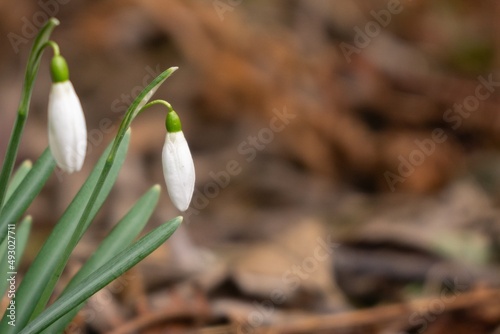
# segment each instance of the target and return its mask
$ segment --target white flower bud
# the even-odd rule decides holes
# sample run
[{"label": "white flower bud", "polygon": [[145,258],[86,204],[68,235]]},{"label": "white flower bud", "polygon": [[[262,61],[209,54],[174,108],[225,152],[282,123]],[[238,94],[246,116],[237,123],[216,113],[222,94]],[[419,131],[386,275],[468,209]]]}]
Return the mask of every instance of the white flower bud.
[{"label": "white flower bud", "polygon": [[64,171],[68,173],[79,171],[82,167],[85,158],[87,142],[87,133],[85,120],[82,108],[79,100],[70,81],[66,81],[53,83],[50,93],[48,108],[48,120],[49,146],[52,154],[58,166]]},{"label": "white flower bud", "polygon": [[186,140],[181,130],[176,132],[167,132],[162,154],[163,170],[168,192],[173,204],[181,211],[187,211],[193,194],[195,182],[195,172],[193,160]]}]

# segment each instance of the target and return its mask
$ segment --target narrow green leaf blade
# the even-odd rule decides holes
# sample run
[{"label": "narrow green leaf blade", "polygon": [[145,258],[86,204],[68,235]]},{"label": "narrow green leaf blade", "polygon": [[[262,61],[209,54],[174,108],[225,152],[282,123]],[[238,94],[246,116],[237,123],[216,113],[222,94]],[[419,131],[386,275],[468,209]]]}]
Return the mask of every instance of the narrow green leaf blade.
[{"label": "narrow green leaf blade", "polygon": [[[102,161],[103,166],[95,174],[91,172],[92,180],[88,187],[84,185],[57,224],[69,228],[65,232],[63,241],[67,248],[63,248],[59,237],[54,237],[49,245],[56,248],[59,255],[59,263],[54,271],[39,300],[35,309],[30,318],[32,319],[42,312],[51,296],[59,278],[63,271],[70,256],[72,251],[76,246],[78,241],[86,231],[109,194],[118,176],[118,174],[125,160],[130,140],[130,132],[128,132],[125,137],[118,150],[115,162],[105,180],[102,188],[94,203],[90,212],[85,221],[82,229],[78,238],[74,238],[74,234],[77,233],[76,224],[80,219],[92,193],[101,175],[102,169],[105,169],[106,159],[109,151],[106,150],[101,157],[99,163]],[[114,143],[109,145],[110,150]],[[53,250],[50,254],[56,254]],[[55,255],[49,255],[52,259]]]},{"label": "narrow green leaf blade", "polygon": [[12,178],[10,182],[6,193],[5,200],[8,201],[8,200],[12,194],[17,188],[22,181],[26,176],[31,169],[32,167],[32,162],[28,160],[25,160],[19,167]]},{"label": "narrow green leaf blade", "polygon": [[98,291],[131,268],[151,253],[167,240],[179,226],[183,218],[179,216],[160,226],[123,251],[115,257],[102,266],[59,299],[42,313],[20,332],[22,334],[33,334],[38,333],[47,327],[75,307],[85,301]]},{"label": "narrow green leaf blade", "polygon": [[24,254],[24,252],[28,243],[29,236],[31,231],[32,221],[32,216],[26,216],[20,224],[16,234],[16,268],[18,268],[21,260]]},{"label": "narrow green leaf blade", "polygon": [[[9,243],[9,238],[6,238],[0,246],[1,251],[0,254],[0,295],[4,295],[8,284],[7,280],[9,276],[8,272],[12,272],[16,271],[19,266],[21,260],[25,249],[31,228],[32,220],[31,216],[26,216],[23,220],[19,225],[19,227],[15,233],[15,244]],[[9,259],[8,255],[13,255],[15,260],[14,269],[9,268]],[[13,254],[8,253],[8,246],[11,245],[12,247]]]},{"label": "narrow green leaf blade", "polygon": [[[83,213],[93,191],[101,176],[100,173],[105,166],[99,171],[99,175],[95,175],[95,179],[94,186],[87,188],[82,192],[83,187],[77,195],[77,198],[81,191],[85,202],[77,202],[74,207],[78,214],[65,213],[60,220],[66,221],[62,225],[71,227],[71,235],[65,234],[69,238],[65,239],[66,249],[60,249],[60,259],[58,267],[54,271],[51,278],[38,302],[36,307],[30,318],[31,319],[35,317],[42,312],[50,298],[57,283],[68,261],[73,250],[90,225],[108,196],[118,176],[118,174],[125,160],[128,147],[130,140],[130,131],[127,132],[118,152],[117,153],[115,162],[112,166],[109,173],[105,179],[100,192],[93,204],[89,214],[84,221],[83,227],[78,233],[77,228],[75,223],[82,219]],[[53,240],[57,243],[57,248],[61,247],[61,242],[55,237]],[[100,157],[106,165],[105,161],[108,150]],[[66,211],[69,211],[73,204],[73,201]],[[80,234],[75,238],[76,233]],[[111,148],[114,143],[109,145]]]},{"label": "narrow green leaf blade", "polygon": [[8,267],[7,246],[8,239],[6,238],[2,243],[0,246],[1,250],[0,267],[0,292],[3,297],[5,293],[9,282],[7,280],[9,276],[7,273],[9,272]]},{"label": "narrow green leaf blade", "polygon": [[[106,237],[92,256],[77,273],[66,287],[59,298],[65,295],[65,294],[93,272],[110,260],[128,246],[140,233],[150,218],[159,199],[160,193],[160,186],[156,185],[143,195],[113,229],[107,237]],[[82,307],[86,303],[81,303],[42,332],[43,333],[49,334],[62,332]]]},{"label": "narrow green leaf blade", "polygon": [[[8,325],[8,318],[4,317],[0,325],[0,334],[15,333],[27,324],[35,309],[43,310],[53,290],[70,255],[65,253],[72,236],[75,232],[76,224],[82,214],[83,210],[104,166],[110,146],[101,157],[88,178],[62,216],[31,265],[16,293],[16,327]],[[88,227],[102,205],[110,191],[118,175],[119,170],[124,161],[128,147],[130,136],[128,133],[119,148],[116,161],[94,206],[91,214],[85,223],[85,231]]]},{"label": "narrow green leaf blade", "polygon": [[53,171],[55,167],[55,162],[48,147],[36,162],[28,173],[23,179],[3,208],[0,214],[0,242],[3,241],[7,233],[7,224],[14,224],[17,222],[34,199],[39,193]]}]

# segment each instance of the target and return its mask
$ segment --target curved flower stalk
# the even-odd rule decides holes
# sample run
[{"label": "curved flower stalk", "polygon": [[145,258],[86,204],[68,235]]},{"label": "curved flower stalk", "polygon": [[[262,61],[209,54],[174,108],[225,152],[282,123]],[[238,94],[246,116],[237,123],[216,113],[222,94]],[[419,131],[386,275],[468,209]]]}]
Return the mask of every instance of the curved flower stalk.
[{"label": "curved flower stalk", "polygon": [[46,24],[42,27],[35,40],[29,56],[28,63],[26,69],[24,83],[20,103],[17,112],[17,116],[9,142],[0,174],[0,208],[3,206],[8,182],[12,172],[16,158],[19,145],[21,140],[21,136],[28,116],[30,103],[35,80],[39,67],[42,54],[46,44],[54,28],[59,25],[59,21],[54,18],[50,18]]},{"label": "curved flower stalk", "polygon": [[167,132],[162,154],[163,171],[169,195],[174,205],[181,211],[186,211],[190,204],[194,189],[195,179],[195,172],[193,160],[188,145],[181,128],[180,120],[176,112],[170,106],[166,119],[166,126]]},{"label": "curved flower stalk", "polygon": [[50,92],[48,108],[48,124],[49,146],[52,154],[58,166],[64,171],[68,173],[72,173],[81,169],[85,158],[87,138],[86,124],[81,104],[69,79],[69,71],[65,59],[61,56],[57,54],[53,57],[51,64],[51,71],[53,83]]}]

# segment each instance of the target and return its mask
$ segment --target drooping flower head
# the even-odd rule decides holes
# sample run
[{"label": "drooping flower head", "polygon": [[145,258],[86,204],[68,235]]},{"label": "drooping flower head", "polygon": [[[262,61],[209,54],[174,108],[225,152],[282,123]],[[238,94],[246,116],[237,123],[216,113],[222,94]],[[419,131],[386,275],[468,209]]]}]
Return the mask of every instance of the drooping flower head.
[{"label": "drooping flower head", "polygon": [[186,211],[189,206],[194,191],[195,179],[195,172],[193,160],[186,140],[182,131],[180,119],[175,111],[170,109],[167,115],[166,122],[166,126],[167,132],[162,154],[163,170],[168,192],[171,199],[176,208],[181,211]]},{"label": "drooping flower head", "polygon": [[51,64],[51,74],[53,83],[50,91],[48,107],[48,122],[49,146],[52,154],[58,166],[64,171],[68,173],[72,173],[81,169],[85,158],[87,141],[87,135],[86,124],[81,104],[69,79],[69,74],[68,67],[64,58],[57,54],[53,58]]}]

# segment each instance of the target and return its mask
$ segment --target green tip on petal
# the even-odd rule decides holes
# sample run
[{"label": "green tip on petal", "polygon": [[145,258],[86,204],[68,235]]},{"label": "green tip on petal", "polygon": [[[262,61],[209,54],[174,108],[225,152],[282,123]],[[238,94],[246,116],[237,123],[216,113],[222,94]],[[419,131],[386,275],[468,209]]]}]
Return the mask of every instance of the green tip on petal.
[{"label": "green tip on petal", "polygon": [[167,113],[166,122],[166,126],[167,132],[171,133],[183,131],[182,130],[180,119],[176,112],[172,110]]},{"label": "green tip on petal", "polygon": [[69,72],[68,67],[66,61],[62,56],[58,55],[57,55],[52,58],[51,65],[50,64],[52,80],[55,83],[64,82],[69,80]]}]

